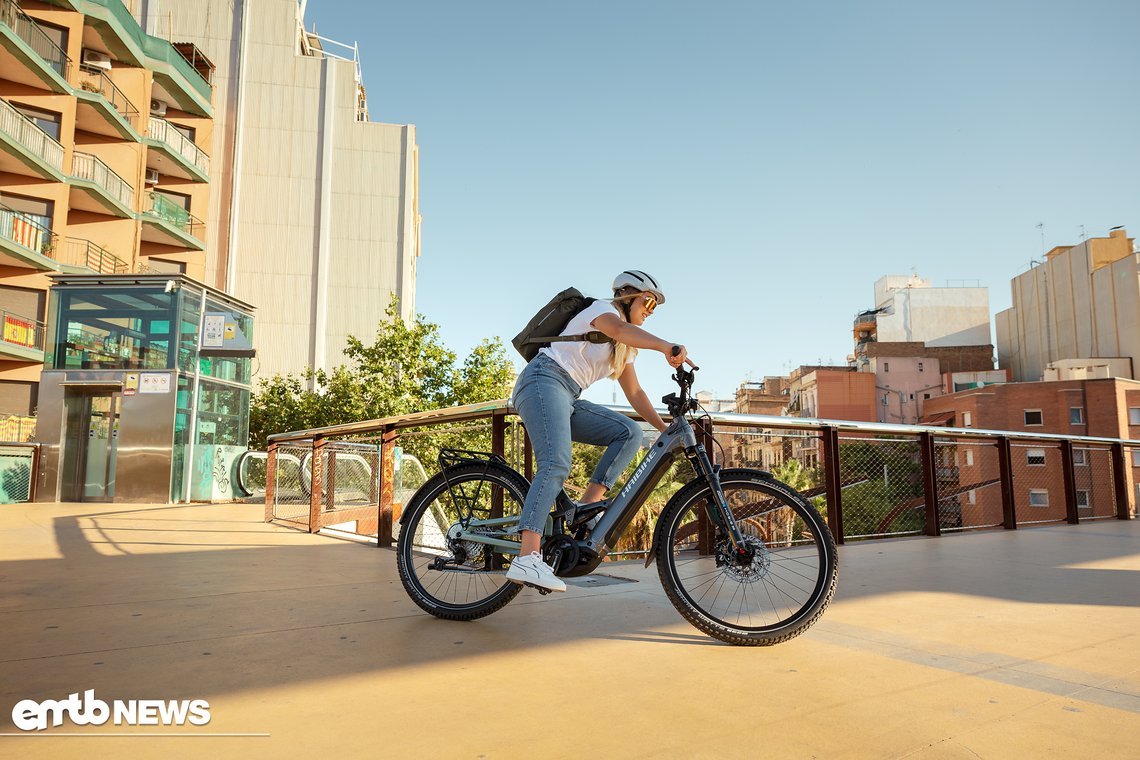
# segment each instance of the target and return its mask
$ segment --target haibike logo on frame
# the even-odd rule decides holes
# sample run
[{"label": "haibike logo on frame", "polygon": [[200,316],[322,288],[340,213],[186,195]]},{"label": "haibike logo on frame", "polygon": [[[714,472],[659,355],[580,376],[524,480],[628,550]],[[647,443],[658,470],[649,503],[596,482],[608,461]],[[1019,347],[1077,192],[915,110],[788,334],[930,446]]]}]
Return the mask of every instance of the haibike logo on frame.
[{"label": "haibike logo on frame", "polygon": [[647,469],[649,464],[656,458],[657,453],[657,449],[653,448],[648,454],[644,460],[631,477],[629,481],[619,494],[624,498],[630,490],[635,487],[641,477]]},{"label": "haibike logo on frame", "polygon": [[49,726],[49,716],[53,727],[62,726],[66,715],[74,725],[104,725],[110,721],[115,725],[131,725],[142,726],[173,725],[180,726],[189,723],[196,726],[206,726],[211,720],[208,701],[204,700],[165,701],[161,700],[114,700],[111,704],[96,698],[94,690],[85,690],[82,701],[78,692],[70,694],[67,699],[37,701],[29,699],[21,700],[12,709],[12,721],[22,731],[44,730]]}]

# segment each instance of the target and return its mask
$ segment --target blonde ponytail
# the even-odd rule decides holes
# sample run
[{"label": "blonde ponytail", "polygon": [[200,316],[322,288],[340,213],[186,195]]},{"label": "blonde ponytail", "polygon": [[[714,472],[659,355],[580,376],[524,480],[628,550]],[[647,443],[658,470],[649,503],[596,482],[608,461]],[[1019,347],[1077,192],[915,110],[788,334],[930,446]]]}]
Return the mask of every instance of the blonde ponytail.
[{"label": "blonde ponytail", "polygon": [[[610,359],[611,373],[611,379],[619,379],[628,363],[636,357],[637,349],[622,343],[615,341],[611,344],[611,355]],[[628,305],[628,299],[616,298],[612,302],[623,321],[628,321],[625,309]]]}]

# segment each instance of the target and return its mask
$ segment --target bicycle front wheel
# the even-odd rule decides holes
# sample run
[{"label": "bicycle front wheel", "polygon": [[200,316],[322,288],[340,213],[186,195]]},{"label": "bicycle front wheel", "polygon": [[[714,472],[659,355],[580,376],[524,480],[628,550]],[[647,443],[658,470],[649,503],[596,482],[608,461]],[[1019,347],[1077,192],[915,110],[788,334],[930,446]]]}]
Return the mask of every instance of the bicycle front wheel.
[{"label": "bicycle front wheel", "polygon": [[668,597],[681,615],[704,633],[731,644],[760,646],[777,644],[799,635],[820,617],[833,596],[838,574],[837,553],[833,537],[817,511],[793,489],[754,470],[726,470],[719,475],[725,496],[745,539],[745,553],[738,554],[725,534],[715,528],[705,514],[713,492],[704,482],[695,482],[678,493],[663,511],[656,547],[658,572]]},{"label": "bicycle front wheel", "polygon": [[[459,530],[496,534],[517,523],[528,488],[527,481],[511,469],[492,464],[474,463],[455,466],[433,477],[418,490],[408,504],[406,517],[401,520],[397,542],[397,565],[404,588],[415,603],[430,614],[450,620],[472,620],[491,614],[509,603],[522,588],[507,580],[504,574],[515,554],[485,543],[459,539]],[[500,519],[494,527],[478,527],[477,521]]]}]

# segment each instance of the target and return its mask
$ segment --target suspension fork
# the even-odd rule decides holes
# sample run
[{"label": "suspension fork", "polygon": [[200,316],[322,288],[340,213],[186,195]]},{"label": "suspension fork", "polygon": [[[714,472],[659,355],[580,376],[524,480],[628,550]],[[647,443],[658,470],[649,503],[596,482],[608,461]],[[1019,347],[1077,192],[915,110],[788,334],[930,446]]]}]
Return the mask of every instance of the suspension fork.
[{"label": "suspension fork", "polygon": [[703,478],[710,487],[713,493],[710,503],[706,507],[706,511],[711,521],[726,532],[734,549],[741,549],[744,545],[744,538],[726,500],[719,478],[719,472],[712,464],[704,447],[699,444],[685,452],[698,476]]}]

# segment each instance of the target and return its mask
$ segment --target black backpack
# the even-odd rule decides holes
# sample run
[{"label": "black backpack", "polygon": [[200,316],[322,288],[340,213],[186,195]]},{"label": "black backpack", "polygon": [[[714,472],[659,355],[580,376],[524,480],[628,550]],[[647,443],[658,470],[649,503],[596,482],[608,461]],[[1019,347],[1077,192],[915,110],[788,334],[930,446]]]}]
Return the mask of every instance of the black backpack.
[{"label": "black backpack", "polygon": [[512,340],[512,344],[528,362],[534,358],[542,347],[549,346],[551,342],[586,341],[599,344],[613,342],[609,337],[598,331],[591,331],[583,334],[563,336],[558,335],[564,330],[571,319],[598,299],[585,296],[575,288],[571,287],[560,292],[535,314],[522,331]]}]

